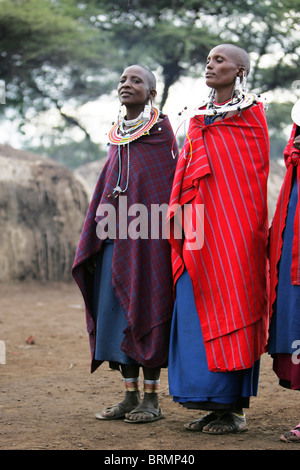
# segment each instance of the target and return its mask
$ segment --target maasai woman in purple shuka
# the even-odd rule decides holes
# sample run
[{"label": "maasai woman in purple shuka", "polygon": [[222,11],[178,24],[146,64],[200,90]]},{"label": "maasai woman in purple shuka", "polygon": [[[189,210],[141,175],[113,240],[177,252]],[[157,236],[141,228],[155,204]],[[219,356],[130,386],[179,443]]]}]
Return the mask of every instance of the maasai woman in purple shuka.
[{"label": "maasai woman in purple shuka", "polygon": [[[109,135],[110,144],[107,161],[99,177],[83,228],[72,271],[73,276],[81,291],[85,301],[87,325],[90,338],[92,362],[92,373],[103,361],[109,361],[111,367],[121,369],[125,384],[125,396],[123,401],[96,414],[96,418],[104,420],[125,418],[130,423],[154,421],[162,417],[157,394],[161,367],[166,367],[168,359],[169,335],[173,304],[173,295],[170,246],[164,231],[164,220],[167,210],[176,163],[177,148],[173,132],[167,117],[150,105],[156,94],[156,83],[154,75],[147,69],[137,65],[126,68],[121,77],[118,89],[120,103],[126,107],[126,115],[114,126]],[[142,366],[144,377],[144,396],[141,402],[139,388],[139,371]]]}]

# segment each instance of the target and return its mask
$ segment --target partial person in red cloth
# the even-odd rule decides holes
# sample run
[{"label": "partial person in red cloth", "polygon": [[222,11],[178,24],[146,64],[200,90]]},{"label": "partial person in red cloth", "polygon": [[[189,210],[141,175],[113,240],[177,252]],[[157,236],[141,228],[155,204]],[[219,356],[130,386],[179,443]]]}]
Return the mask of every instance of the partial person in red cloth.
[{"label": "partial person in red cloth", "polygon": [[[222,44],[212,49],[207,59],[205,75],[207,84],[211,89],[210,98],[206,102],[190,114],[190,122],[186,139],[177,164],[170,201],[168,218],[176,298],[172,321],[169,361],[169,388],[174,400],[187,408],[209,410],[208,414],[186,425],[186,429],[214,434],[236,433],[247,430],[244,408],[249,406],[250,396],[256,396],[258,381],[260,356],[265,350],[267,340],[268,296],[267,245],[268,233],[267,182],[269,167],[269,143],[267,126],[262,102],[253,94],[246,91],[246,80],[250,67],[249,57],[245,50],[232,44]],[[189,223],[183,226],[184,237],[180,241],[179,232],[180,222],[187,206],[191,216],[182,218]]]},{"label": "partial person in red cloth", "polygon": [[[126,110],[124,118],[120,115],[118,121],[109,132],[109,149],[106,163],[99,177],[86,218],[79,243],[72,271],[73,276],[81,291],[85,301],[87,325],[90,341],[93,373],[104,361],[109,361],[110,367],[121,371],[125,385],[125,396],[123,401],[96,414],[96,418],[105,420],[126,418],[127,422],[134,423],[155,421],[163,416],[158,399],[158,391],[161,367],[167,367],[170,327],[173,308],[173,294],[170,246],[164,231],[165,220],[176,163],[176,142],[168,117],[164,115],[152,104],[156,95],[156,80],[152,72],[138,64],[125,69],[120,79],[118,90],[119,100]],[[144,377],[144,396],[141,402],[139,386],[139,375],[142,368]],[[162,208],[162,215],[157,208]]]},{"label": "partial person in red cloth", "polygon": [[[269,245],[270,255],[270,334],[268,344],[268,352],[273,358],[273,369],[279,379],[279,385],[294,390],[300,390],[300,241],[299,236],[300,222],[299,199],[300,157],[300,100],[294,106],[292,110],[293,125],[290,137],[284,152],[284,159],[287,170],[278,199],[274,216],[270,229],[270,240]],[[282,435],[280,439],[287,442],[300,442],[300,422],[295,428]]]}]

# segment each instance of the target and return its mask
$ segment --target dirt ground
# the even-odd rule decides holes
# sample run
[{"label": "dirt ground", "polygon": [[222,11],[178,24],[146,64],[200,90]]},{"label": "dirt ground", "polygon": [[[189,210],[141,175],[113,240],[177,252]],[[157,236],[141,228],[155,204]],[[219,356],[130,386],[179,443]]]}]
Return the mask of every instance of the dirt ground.
[{"label": "dirt ground", "polygon": [[[249,431],[240,435],[216,436],[189,432],[182,426],[201,414],[184,408],[174,403],[169,395],[166,370],[161,374],[160,401],[166,418],[151,424],[128,424],[122,421],[100,422],[94,418],[94,413],[121,400],[123,395],[123,386],[120,373],[109,370],[105,364],[93,374],[90,373],[90,357],[88,339],[86,331],[82,298],[74,283],[47,283],[27,282],[23,283],[4,284],[0,285],[0,340],[6,344],[6,364],[0,364],[0,450],[148,450],[169,451],[180,450],[192,452],[198,450],[300,450],[300,445],[282,443],[278,438],[282,432],[290,429],[300,421],[298,392],[281,388],[272,369],[271,359],[265,354],[262,358],[259,393],[257,397],[252,399],[247,415]],[[30,335],[34,335],[34,341],[30,345]]]}]

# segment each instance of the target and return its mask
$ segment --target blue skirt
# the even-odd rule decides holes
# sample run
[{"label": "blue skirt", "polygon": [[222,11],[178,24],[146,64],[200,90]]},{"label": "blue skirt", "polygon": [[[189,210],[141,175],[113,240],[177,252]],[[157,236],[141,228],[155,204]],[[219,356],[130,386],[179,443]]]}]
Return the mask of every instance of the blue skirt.
[{"label": "blue skirt", "polygon": [[286,225],[283,234],[283,242],[281,258],[278,267],[278,274],[277,297],[274,305],[274,309],[271,321],[269,343],[269,354],[279,353],[294,354],[296,345],[292,346],[294,341],[300,339],[300,286],[292,285],[291,280],[292,249],[293,235],[293,229],[296,207],[298,200],[298,188],[295,172],[290,197],[286,221]]},{"label": "blue skirt", "polygon": [[226,372],[211,372],[208,368],[201,327],[195,304],[191,280],[186,269],[176,283],[176,298],[172,322],[169,357],[169,389],[174,401],[178,402],[189,408],[208,409],[229,409],[235,406],[243,408],[249,406],[249,397],[257,394],[259,371],[259,361],[251,368],[246,370]]},{"label": "blue skirt", "polygon": [[97,258],[96,269],[94,279],[93,310],[93,314],[96,326],[96,334],[95,357],[96,360],[128,365],[134,362],[131,358],[122,351],[121,346],[124,336],[124,331],[128,326],[124,311],[122,309],[112,287],[112,278],[111,271],[113,251],[113,241],[108,240],[103,243],[101,251]]}]

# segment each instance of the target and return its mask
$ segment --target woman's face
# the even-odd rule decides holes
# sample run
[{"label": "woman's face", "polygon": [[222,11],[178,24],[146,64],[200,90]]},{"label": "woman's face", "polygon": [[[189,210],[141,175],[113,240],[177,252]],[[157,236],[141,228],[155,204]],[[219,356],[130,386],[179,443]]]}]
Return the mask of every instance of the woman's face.
[{"label": "woman's face", "polygon": [[153,99],[146,71],[141,68],[137,66],[130,66],[124,70],[119,82],[118,89],[118,94],[120,102],[128,108],[135,108],[141,112],[144,108],[145,104],[149,101],[149,97]]},{"label": "woman's face", "polygon": [[205,71],[206,84],[210,87],[218,90],[228,88],[232,89],[234,85],[236,77],[240,74],[241,66],[236,64],[238,64],[238,59],[234,51],[229,47],[223,46],[214,47],[208,56]]}]

